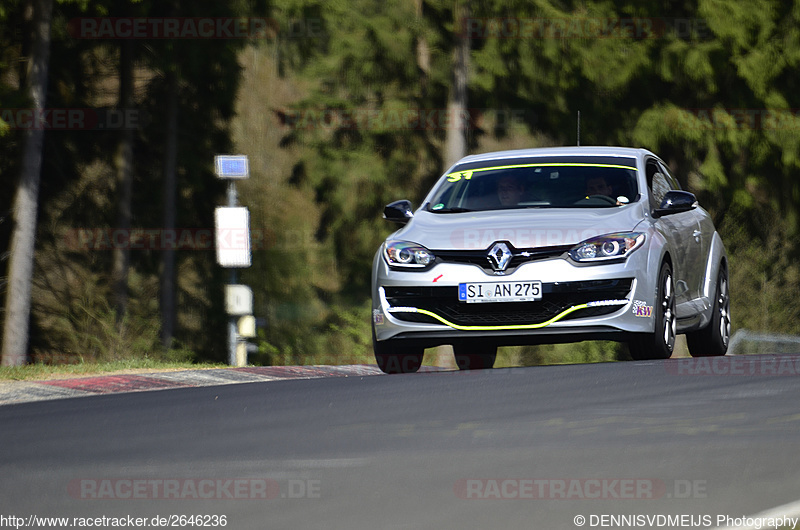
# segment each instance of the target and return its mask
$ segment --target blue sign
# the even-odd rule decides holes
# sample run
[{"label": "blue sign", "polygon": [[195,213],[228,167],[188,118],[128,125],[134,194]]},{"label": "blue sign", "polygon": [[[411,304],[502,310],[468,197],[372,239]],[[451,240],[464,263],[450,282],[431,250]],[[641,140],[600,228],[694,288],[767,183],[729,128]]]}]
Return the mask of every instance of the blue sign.
[{"label": "blue sign", "polygon": [[219,155],[215,157],[215,170],[217,177],[225,179],[245,179],[249,177],[249,167],[247,155]]}]

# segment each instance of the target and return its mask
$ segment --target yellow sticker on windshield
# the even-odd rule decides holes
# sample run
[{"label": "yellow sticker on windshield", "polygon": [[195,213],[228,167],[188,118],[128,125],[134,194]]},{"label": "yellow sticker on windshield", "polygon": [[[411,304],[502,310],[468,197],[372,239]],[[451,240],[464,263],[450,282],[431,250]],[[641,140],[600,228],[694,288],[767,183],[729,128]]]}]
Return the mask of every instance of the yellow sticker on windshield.
[{"label": "yellow sticker on windshield", "polygon": [[474,171],[470,170],[465,171],[452,173],[448,175],[448,182],[457,182],[461,180],[461,179],[470,180],[473,172]]}]

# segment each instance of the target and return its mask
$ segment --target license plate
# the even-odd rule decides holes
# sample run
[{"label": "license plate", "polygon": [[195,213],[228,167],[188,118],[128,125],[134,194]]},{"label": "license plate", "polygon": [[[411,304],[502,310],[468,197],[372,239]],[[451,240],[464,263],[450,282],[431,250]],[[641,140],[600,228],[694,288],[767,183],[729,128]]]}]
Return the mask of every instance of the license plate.
[{"label": "license plate", "polygon": [[542,287],[540,281],[530,281],[528,282],[498,282],[464,283],[459,284],[459,300],[468,303],[516,302],[522,302],[542,300]]}]

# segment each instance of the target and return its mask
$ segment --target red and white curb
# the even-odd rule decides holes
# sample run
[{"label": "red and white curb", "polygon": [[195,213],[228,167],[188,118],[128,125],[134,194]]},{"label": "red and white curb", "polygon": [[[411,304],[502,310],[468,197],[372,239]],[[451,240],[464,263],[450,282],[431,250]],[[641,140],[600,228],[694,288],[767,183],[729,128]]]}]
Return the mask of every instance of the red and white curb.
[{"label": "red and white curb", "polygon": [[[343,365],[341,366],[283,366],[230,368],[137,374],[108,375],[39,381],[16,381],[10,382],[0,381],[0,405],[95,395],[172,389],[284,380],[384,375],[376,365]],[[440,368],[424,366],[419,371],[440,371]]]}]

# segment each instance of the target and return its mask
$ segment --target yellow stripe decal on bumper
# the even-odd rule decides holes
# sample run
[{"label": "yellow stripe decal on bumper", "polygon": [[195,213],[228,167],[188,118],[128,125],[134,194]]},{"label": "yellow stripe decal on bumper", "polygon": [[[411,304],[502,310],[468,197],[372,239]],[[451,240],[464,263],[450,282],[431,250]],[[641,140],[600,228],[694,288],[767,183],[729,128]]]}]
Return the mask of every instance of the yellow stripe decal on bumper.
[{"label": "yellow stripe decal on bumper", "polygon": [[575,311],[589,307],[586,303],[571,307],[560,313],[549,320],[538,324],[509,325],[495,326],[468,326],[460,325],[450,322],[436,314],[426,310],[417,308],[416,312],[429,316],[455,329],[463,331],[477,331],[500,330],[516,330],[537,329],[545,327],[561,319],[571,313]]},{"label": "yellow stripe decal on bumper", "polygon": [[630,300],[606,300],[586,303],[573,306],[563,311],[552,318],[544,322],[536,324],[507,325],[493,326],[460,325],[449,321],[442,317],[428,310],[411,307],[403,307],[393,308],[388,311],[405,312],[412,312],[427,315],[452,328],[463,331],[481,331],[504,330],[521,330],[540,329],[560,320],[566,316],[576,311],[590,307],[616,305],[626,305]]}]

